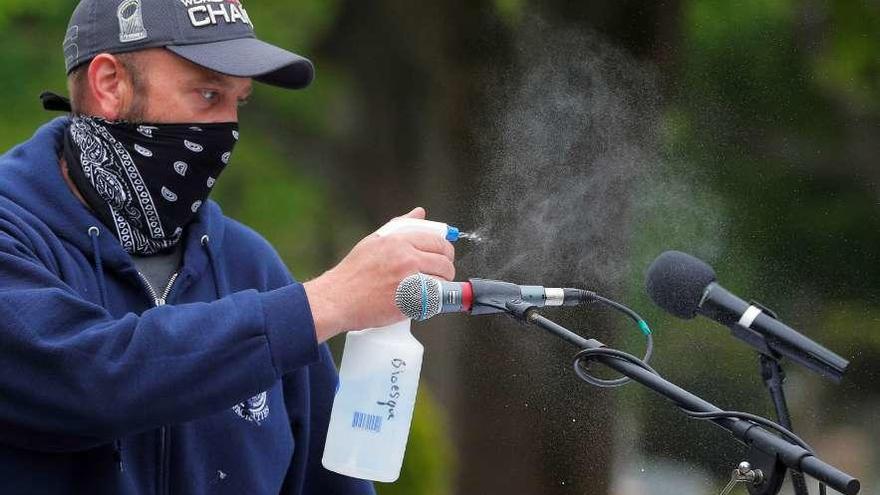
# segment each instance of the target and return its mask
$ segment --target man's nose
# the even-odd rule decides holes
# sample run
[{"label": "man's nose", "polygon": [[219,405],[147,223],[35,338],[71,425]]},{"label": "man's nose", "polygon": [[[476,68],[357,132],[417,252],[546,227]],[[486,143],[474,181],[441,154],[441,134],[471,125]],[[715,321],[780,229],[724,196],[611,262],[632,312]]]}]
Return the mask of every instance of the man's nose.
[{"label": "man's nose", "polygon": [[217,122],[238,122],[238,113],[239,107],[237,101],[232,101],[234,102],[224,104],[218,111],[217,115],[214,116]]}]

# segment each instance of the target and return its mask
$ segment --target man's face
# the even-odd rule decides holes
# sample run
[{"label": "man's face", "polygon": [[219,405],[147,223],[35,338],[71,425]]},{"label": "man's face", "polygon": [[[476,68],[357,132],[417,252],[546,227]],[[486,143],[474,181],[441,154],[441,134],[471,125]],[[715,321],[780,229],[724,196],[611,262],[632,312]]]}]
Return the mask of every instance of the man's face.
[{"label": "man's face", "polygon": [[135,94],[120,119],[134,122],[173,123],[209,123],[238,121],[238,109],[250,96],[252,89],[252,79],[224,75],[196,65],[162,48],[141,51],[137,60],[142,94]]}]

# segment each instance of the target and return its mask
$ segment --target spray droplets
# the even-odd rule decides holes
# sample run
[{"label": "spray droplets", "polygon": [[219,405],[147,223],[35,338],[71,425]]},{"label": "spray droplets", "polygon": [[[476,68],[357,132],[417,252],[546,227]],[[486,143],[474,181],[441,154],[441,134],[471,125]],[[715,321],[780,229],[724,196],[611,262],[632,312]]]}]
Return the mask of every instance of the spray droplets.
[{"label": "spray droplets", "polygon": [[459,235],[459,239],[466,240],[470,242],[476,243],[480,243],[484,241],[483,236],[477,232],[461,232]]}]

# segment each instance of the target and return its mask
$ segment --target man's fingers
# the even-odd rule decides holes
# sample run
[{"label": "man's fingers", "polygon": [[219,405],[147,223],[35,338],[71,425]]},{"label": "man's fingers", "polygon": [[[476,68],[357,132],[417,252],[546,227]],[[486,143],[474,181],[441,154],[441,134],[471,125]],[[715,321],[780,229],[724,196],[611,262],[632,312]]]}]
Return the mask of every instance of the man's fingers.
[{"label": "man's fingers", "polygon": [[423,252],[440,254],[446,257],[450,262],[454,262],[455,256],[455,249],[452,243],[441,238],[435,234],[421,233],[409,233],[400,235],[405,236],[410,243],[417,249]]},{"label": "man's fingers", "polygon": [[452,281],[455,276],[455,268],[453,264],[449,259],[442,255],[433,253],[422,253],[419,257],[419,262],[418,271],[424,274],[448,281]]}]

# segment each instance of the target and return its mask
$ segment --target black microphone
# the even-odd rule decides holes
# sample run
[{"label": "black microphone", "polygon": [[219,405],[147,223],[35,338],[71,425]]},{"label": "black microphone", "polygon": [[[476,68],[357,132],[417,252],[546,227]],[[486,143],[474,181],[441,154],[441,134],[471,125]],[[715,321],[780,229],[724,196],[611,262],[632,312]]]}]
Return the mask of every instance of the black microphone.
[{"label": "black microphone", "polygon": [[763,353],[774,352],[787,357],[836,382],[840,381],[848,365],[848,361],[776,319],[769,311],[755,303],[749,303],[729,292],[717,283],[714,270],[706,263],[688,254],[676,251],[667,251],[660,255],[649,267],[646,280],[646,290],[651,299],[660,307],[673,315],[683,319],[691,319],[698,313],[729,327],[735,336],[758,348]]},{"label": "black microphone", "polygon": [[398,286],[395,296],[395,304],[405,316],[420,322],[441,313],[468,313],[472,315],[492,314],[507,311],[506,302],[520,300],[539,307],[548,306],[571,306],[595,300],[595,293],[579,289],[561,288],[546,288],[542,286],[519,285],[501,281],[481,279],[470,279],[466,282],[445,282],[420,273],[406,277]]}]

